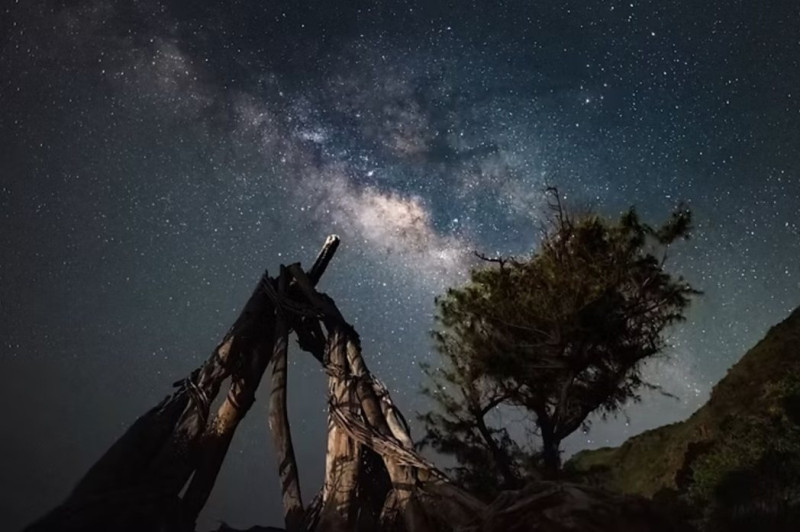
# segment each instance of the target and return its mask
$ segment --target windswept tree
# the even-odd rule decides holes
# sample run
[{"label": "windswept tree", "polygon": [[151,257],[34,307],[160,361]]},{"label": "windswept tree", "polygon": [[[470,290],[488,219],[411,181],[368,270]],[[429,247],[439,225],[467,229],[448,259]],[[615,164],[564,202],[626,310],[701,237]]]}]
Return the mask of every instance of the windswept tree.
[{"label": "windswept tree", "polygon": [[590,414],[613,415],[646,388],[655,388],[640,376],[643,362],[662,353],[665,347],[664,330],[682,320],[693,295],[700,294],[688,282],[665,271],[667,248],[678,240],[690,237],[691,213],[680,206],[662,226],[656,228],[642,222],[633,207],[616,222],[592,214],[574,215],[564,207],[556,190],[550,188],[552,212],[537,250],[526,260],[483,258],[493,264],[473,270],[467,285],[450,289],[437,300],[437,326],[433,334],[443,365],[426,371],[432,379],[427,391],[437,402],[436,408],[422,417],[427,429],[426,444],[459,460],[461,480],[478,474],[487,483],[492,475],[499,487],[517,484],[528,460],[505,430],[490,427],[487,422],[493,409],[502,405],[520,407],[529,413],[542,445],[538,455],[544,475],[554,477],[560,468],[560,443],[579,428],[588,428]]}]

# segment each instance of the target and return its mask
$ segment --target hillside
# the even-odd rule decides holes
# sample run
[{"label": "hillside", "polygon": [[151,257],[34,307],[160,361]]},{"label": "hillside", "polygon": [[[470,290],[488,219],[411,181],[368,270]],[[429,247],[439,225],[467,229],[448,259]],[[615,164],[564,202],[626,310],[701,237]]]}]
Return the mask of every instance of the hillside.
[{"label": "hillside", "polygon": [[707,521],[713,512],[736,513],[738,519],[755,511],[750,505],[759,506],[761,512],[786,512],[798,508],[798,491],[800,463],[800,314],[799,308],[781,323],[771,328],[767,335],[741,359],[713,389],[709,401],[685,421],[654,429],[632,438],[619,447],[580,452],[567,463],[567,470],[585,481],[624,493],[642,495],[679,504],[696,518],[703,512]]}]

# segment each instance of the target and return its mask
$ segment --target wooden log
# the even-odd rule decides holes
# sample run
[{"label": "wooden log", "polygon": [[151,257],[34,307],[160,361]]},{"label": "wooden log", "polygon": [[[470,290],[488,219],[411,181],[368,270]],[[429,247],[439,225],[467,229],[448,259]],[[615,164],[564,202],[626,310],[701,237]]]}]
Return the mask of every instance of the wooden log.
[{"label": "wooden log", "polygon": [[263,374],[268,366],[273,349],[275,324],[274,307],[269,303],[264,304],[269,306],[270,313],[265,312],[263,328],[270,331],[265,338],[259,338],[257,342],[243,350],[243,364],[234,376],[228,393],[213,419],[208,424],[202,438],[202,445],[196,471],[183,498],[185,512],[188,519],[193,522],[208,499],[236,429],[255,400],[255,394]]},{"label": "wooden log", "polygon": [[[201,436],[198,446],[195,473],[183,498],[186,516],[193,522],[208,499],[237,426],[254,400],[255,392],[272,355],[275,329],[275,282],[266,274],[262,278],[257,291],[259,295],[258,306],[246,330],[245,339],[253,339],[238,355],[243,364],[241,375],[234,379],[225,400]],[[332,234],[325,241],[312,266],[310,276],[304,276],[304,280],[313,287],[321,278],[339,245],[339,238]],[[289,303],[298,289],[294,280],[287,289]]]},{"label": "wooden log", "polygon": [[329,377],[328,394],[332,406],[329,415],[326,460],[320,519],[316,530],[327,532],[348,532],[355,529],[358,506],[358,486],[359,470],[361,465],[360,444],[349,437],[335,422],[331,416],[333,409],[341,409],[349,412],[355,408],[354,398],[346,380],[349,378],[346,354],[346,338],[337,327],[329,331],[326,356]]},{"label": "wooden log", "polygon": [[[294,453],[287,409],[287,380],[288,326],[286,312],[279,308],[277,313],[274,349],[272,357],[272,367],[269,413],[269,425],[275,449],[281,486],[284,511],[284,519],[287,532],[298,532],[303,529],[304,519],[304,511],[298,475],[298,470]],[[288,275],[286,269],[282,265],[278,285],[278,295],[286,296]]]},{"label": "wooden log", "polygon": [[308,273],[308,277],[312,286],[316,286],[319,282],[327,267],[332,259],[338,248],[340,243],[340,239],[338,235],[332,234],[327,237]]},{"label": "wooden log", "polygon": [[257,286],[237,319],[208,359],[188,377],[177,383],[180,389],[139,418],[88,471],[65,501],[51,513],[52,518],[47,518],[54,530],[67,529],[72,522],[77,529],[119,529],[119,515],[136,515],[139,522],[147,521],[154,523],[180,519],[182,510],[178,494],[185,485],[196,465],[198,441],[206,426],[209,415],[209,406],[218,392],[222,382],[231,374],[233,362],[242,344],[240,336],[250,328],[265,300],[262,290]]},{"label": "wooden log", "polygon": [[[379,388],[370,374],[362,357],[357,333],[344,319],[333,301],[315,290],[300,268],[289,268],[307,300],[321,312],[329,335],[329,343],[345,344],[329,354],[323,362],[327,371],[337,381],[329,390],[330,412],[336,426],[329,426],[329,442],[326,471],[333,472],[333,464],[341,460],[346,462],[353,459],[352,450],[359,442],[372,448],[381,458],[393,487],[386,496],[379,523],[380,529],[414,532],[428,530],[427,519],[415,496],[418,485],[416,466],[423,462],[417,460],[409,433],[391,410],[393,406],[386,390],[383,402],[376,392]],[[339,519],[353,530],[354,522],[346,521],[353,506],[370,506],[367,497],[357,498],[351,495],[338,513]],[[360,440],[351,432],[354,426],[361,427]],[[320,531],[336,527],[322,521]],[[391,445],[375,445],[388,441]],[[410,461],[399,460],[410,456]],[[391,426],[386,414],[391,416]],[[332,482],[326,475],[326,483]],[[329,508],[329,513],[337,513]],[[342,357],[341,361],[333,357]]]},{"label": "wooden log", "polygon": [[254,313],[262,304],[263,296],[257,287],[246,303],[245,308],[208,359],[187,378],[177,383],[181,388],[138,419],[89,470],[78,483],[65,504],[73,497],[91,497],[128,490],[134,485],[152,492],[158,491],[175,498],[188,479],[195,465],[195,446],[206,425],[209,415],[208,407],[218,393],[221,383],[231,374],[231,360],[239,332],[247,329]]},{"label": "wooden log", "polygon": [[[422,531],[439,530],[433,523],[448,522],[446,529],[455,530],[459,526],[479,521],[486,505],[451,483],[447,476],[412,449],[407,449],[396,440],[379,433],[363,421],[338,408],[333,410],[334,421],[350,438],[375,451],[382,459],[392,479],[393,489],[387,494],[378,530]],[[403,479],[403,474],[410,469],[416,473],[413,481]]]}]

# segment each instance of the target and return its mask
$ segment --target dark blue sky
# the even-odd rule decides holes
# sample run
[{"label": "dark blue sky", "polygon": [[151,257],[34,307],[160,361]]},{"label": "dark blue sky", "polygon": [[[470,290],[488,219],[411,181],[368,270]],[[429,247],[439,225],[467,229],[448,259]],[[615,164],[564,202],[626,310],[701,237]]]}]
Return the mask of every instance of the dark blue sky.
[{"label": "dark blue sky", "polygon": [[[659,222],[683,199],[696,213],[696,236],[676,249],[669,264],[705,292],[684,324],[672,332],[670,357],[648,367],[647,374],[681,401],[648,396],[623,417],[570,439],[568,450],[619,443],[629,435],[689,415],[743,351],[800,303],[800,199],[800,7],[791,2],[477,2],[178,2],[143,0],[136,2],[7,2],[0,12],[0,400],[7,406],[2,448],[0,515],[14,530],[57,503],[98,455],[133,421],[206,357],[238,312],[263,268],[300,260],[308,265],[327,233],[340,233],[344,244],[322,284],[358,328],[372,370],[387,382],[405,412],[423,409],[418,362],[433,360],[428,338],[435,295],[466,277],[472,250],[520,255],[532,251],[544,205],[542,186],[555,184],[570,200],[611,216],[634,204],[647,220]],[[221,518],[239,526],[280,522],[278,488],[262,401],[241,427],[204,517],[204,527]],[[290,399],[305,490],[310,496],[320,482],[324,449],[324,383],[313,363],[296,353]]]}]

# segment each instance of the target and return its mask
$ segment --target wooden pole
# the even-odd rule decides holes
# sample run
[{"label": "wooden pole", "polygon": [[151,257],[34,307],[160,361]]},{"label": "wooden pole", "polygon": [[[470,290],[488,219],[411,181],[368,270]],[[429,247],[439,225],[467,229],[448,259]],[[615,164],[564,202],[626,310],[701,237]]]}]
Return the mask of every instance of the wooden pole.
[{"label": "wooden pole", "polygon": [[[436,522],[441,523],[443,514],[447,514],[452,524],[469,522],[484,508],[483,504],[451,485],[446,476],[416,453],[405,421],[392,402],[387,390],[373,378],[364,361],[357,333],[344,319],[333,300],[317,292],[300,267],[292,265],[289,269],[307,301],[318,310],[328,332],[327,352],[322,362],[329,375],[329,419],[326,470],[321,518],[315,530],[321,532],[355,529],[362,522],[353,516],[363,514],[373,502],[364,485],[358,485],[358,468],[363,466],[363,454],[368,446],[379,458],[379,467],[388,474],[393,488],[381,494],[384,498],[378,528],[382,530],[402,530],[406,532],[428,532],[437,528]],[[449,491],[461,497],[438,509],[432,501],[444,502],[438,494]]]},{"label": "wooden pole", "polygon": [[255,400],[255,394],[263,374],[270,360],[274,343],[275,317],[273,304],[265,302],[264,316],[265,320],[261,327],[270,331],[264,338],[243,350],[240,369],[233,375],[231,386],[225,399],[218,409],[216,414],[207,426],[202,438],[202,447],[196,471],[183,498],[184,510],[188,518],[193,523],[206,502],[212,490],[220,469],[237,427]]},{"label": "wooden pole", "polygon": [[[240,375],[235,375],[225,400],[209,423],[200,440],[196,471],[183,498],[185,515],[191,522],[195,521],[211,493],[226,453],[239,422],[243,419],[255,398],[255,392],[270,361],[274,347],[274,335],[276,328],[276,302],[271,299],[275,296],[275,281],[265,273],[257,290],[260,296],[258,307],[254,308],[243,337],[257,339],[237,354],[242,364]],[[303,278],[313,286],[320,280],[336,251],[340,241],[337,235],[331,235],[326,239],[311,268],[310,275]],[[291,301],[294,294],[300,293],[293,281],[287,288],[287,303]]]},{"label": "wooden pole", "polygon": [[[358,506],[358,481],[361,462],[361,445],[351,438],[335,422],[330,412],[328,422],[328,434],[324,481],[323,485],[321,514],[317,529],[327,532],[348,532],[355,529]],[[355,398],[347,382],[349,377],[346,354],[346,337],[337,327],[329,331],[326,358],[329,363],[326,369],[329,375],[328,396],[331,402],[331,409],[340,408],[348,411],[356,408]]]},{"label": "wooden pole", "polygon": [[[287,409],[287,368],[288,326],[286,312],[279,307],[277,311],[274,349],[272,359],[272,367],[269,413],[269,424],[274,444],[281,484],[285,524],[287,532],[298,532],[303,529],[304,511],[298,475],[298,471],[292,441]],[[283,298],[288,292],[288,273],[282,265],[278,285],[278,295]]]}]

